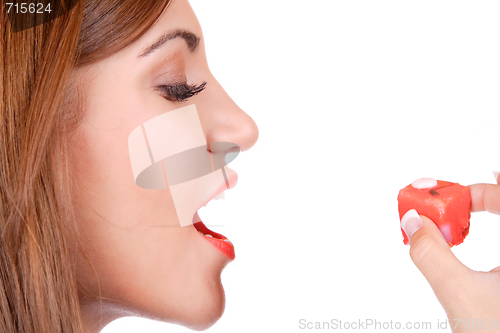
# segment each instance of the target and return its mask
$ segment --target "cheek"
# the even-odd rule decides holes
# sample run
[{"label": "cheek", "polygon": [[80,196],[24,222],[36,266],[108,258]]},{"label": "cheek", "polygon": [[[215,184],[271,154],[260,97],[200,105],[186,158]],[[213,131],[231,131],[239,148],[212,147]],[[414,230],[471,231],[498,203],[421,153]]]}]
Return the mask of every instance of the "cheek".
[{"label": "cheek", "polygon": [[[81,242],[94,268],[82,261],[85,279],[97,283],[92,277],[95,269],[108,291],[114,294],[121,293],[120,286],[130,282],[145,280],[140,276],[143,271],[153,275],[165,275],[167,269],[172,269],[178,259],[172,254],[182,251],[187,233],[178,227],[166,232],[150,226],[156,224],[166,224],[175,219],[175,212],[170,205],[171,199],[167,190],[146,190],[135,185],[131,172],[126,147],[104,135],[97,135],[83,125],[72,144],[73,149],[70,155],[70,166],[73,177],[72,196]],[[154,261],[161,261],[163,266],[155,265]]]},{"label": "cheek", "polygon": [[149,220],[153,224],[168,224],[175,215],[169,191],[142,189],[136,185],[133,177],[127,143],[128,134],[126,130],[100,130],[89,124],[82,124],[71,143],[70,166],[73,179],[73,195],[75,199],[75,207],[80,216],[86,220],[90,218],[109,222],[118,228],[130,228]]},{"label": "cheek", "polygon": [[[125,135],[97,132],[90,125],[82,125],[71,144],[70,163],[73,180],[72,193],[81,241],[85,255],[79,254],[77,267],[79,282],[83,289],[92,295],[118,301],[121,307],[134,314],[159,318],[169,321],[180,321],[193,327],[204,328],[214,323],[222,314],[224,307],[224,296],[219,277],[224,265],[213,265],[220,261],[207,242],[200,242],[193,226],[179,228],[169,190],[144,190],[135,184],[132,174]],[[166,228],[150,227],[155,224],[171,225],[176,227]]]}]

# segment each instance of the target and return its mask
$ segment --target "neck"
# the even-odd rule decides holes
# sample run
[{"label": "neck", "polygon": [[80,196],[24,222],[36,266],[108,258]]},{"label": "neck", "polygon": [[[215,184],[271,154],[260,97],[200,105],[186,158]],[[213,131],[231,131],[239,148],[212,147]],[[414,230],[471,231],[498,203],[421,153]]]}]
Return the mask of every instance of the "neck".
[{"label": "neck", "polygon": [[82,318],[86,333],[99,333],[106,326],[111,322],[117,319],[128,315],[125,312],[120,310],[115,306],[111,305],[105,301],[100,301],[97,299],[90,299],[85,296],[80,296],[80,306]]}]

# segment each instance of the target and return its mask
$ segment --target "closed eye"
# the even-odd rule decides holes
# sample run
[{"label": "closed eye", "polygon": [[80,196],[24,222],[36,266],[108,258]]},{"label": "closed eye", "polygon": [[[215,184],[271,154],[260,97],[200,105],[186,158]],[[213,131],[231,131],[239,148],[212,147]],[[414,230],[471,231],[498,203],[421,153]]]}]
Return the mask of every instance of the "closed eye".
[{"label": "closed eye", "polygon": [[190,98],[201,92],[205,89],[207,82],[204,82],[199,85],[193,85],[185,83],[181,83],[170,85],[163,85],[157,86],[158,91],[159,90],[163,97],[170,101],[178,102],[182,102],[186,101]]}]

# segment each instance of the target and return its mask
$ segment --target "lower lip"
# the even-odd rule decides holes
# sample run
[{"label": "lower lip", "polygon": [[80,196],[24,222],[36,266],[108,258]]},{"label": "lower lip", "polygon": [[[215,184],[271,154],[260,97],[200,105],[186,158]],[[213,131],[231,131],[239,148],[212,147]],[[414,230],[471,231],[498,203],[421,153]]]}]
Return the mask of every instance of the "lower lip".
[{"label": "lower lip", "polygon": [[233,244],[222,240],[221,239],[211,238],[204,236],[203,237],[212,244],[228,258],[231,260],[235,260],[235,253]]},{"label": "lower lip", "polygon": [[227,238],[220,234],[214,232],[208,229],[202,222],[198,222],[195,227],[199,233],[209,234],[213,237],[207,237],[201,234],[199,235],[203,237],[213,245],[227,257],[231,260],[234,260],[235,254],[234,247],[232,243],[222,240]]}]

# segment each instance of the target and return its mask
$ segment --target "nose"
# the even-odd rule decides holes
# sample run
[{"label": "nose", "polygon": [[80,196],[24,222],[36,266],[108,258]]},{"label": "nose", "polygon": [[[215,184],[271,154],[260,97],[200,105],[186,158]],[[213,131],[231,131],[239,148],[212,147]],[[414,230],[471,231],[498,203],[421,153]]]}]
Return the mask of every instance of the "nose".
[{"label": "nose", "polygon": [[236,104],[215,79],[213,84],[207,85],[207,92],[203,107],[203,111],[201,116],[204,129],[208,142],[230,142],[238,145],[242,151],[248,150],[256,143],[259,134],[257,126],[253,119],[240,108]]}]

